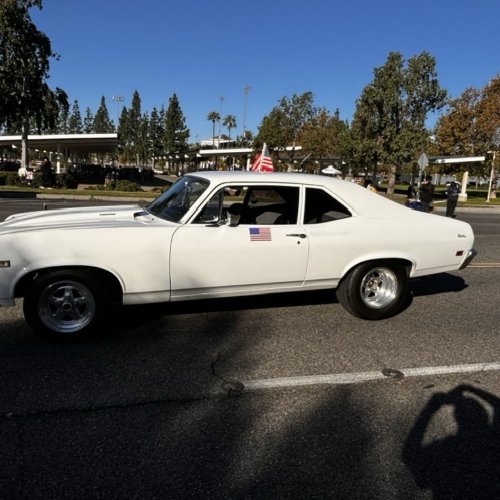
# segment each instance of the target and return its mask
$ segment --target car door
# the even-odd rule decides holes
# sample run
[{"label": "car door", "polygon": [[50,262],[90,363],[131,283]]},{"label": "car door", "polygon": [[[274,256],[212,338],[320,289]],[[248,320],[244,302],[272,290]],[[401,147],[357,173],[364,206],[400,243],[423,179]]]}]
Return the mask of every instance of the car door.
[{"label": "car door", "polygon": [[[309,248],[309,243],[303,225],[297,223],[300,186],[281,187],[277,190],[271,185],[267,191],[269,196],[266,202],[259,201],[249,193],[256,193],[255,187],[231,186],[217,192],[205,206],[201,208],[191,221],[180,227],[174,234],[171,247],[171,280],[172,300],[190,297],[210,297],[292,290],[302,286],[306,272]],[[240,212],[236,219],[228,219],[226,214],[234,207],[240,207],[246,203],[247,213],[254,212],[251,219],[245,219]],[[234,192],[246,192],[246,196],[239,199],[234,197]],[[287,212],[288,219],[283,223],[284,217],[277,212]],[[288,199],[282,199],[283,192]],[[267,192],[261,189],[260,193]]]},{"label": "car door", "polygon": [[304,222],[309,242],[309,256],[305,287],[331,286],[335,287],[342,276],[346,266],[354,257],[370,250],[370,240],[366,238],[359,224],[359,218],[353,217],[350,208],[338,200],[329,192],[320,187],[307,186],[305,190],[304,205]]}]

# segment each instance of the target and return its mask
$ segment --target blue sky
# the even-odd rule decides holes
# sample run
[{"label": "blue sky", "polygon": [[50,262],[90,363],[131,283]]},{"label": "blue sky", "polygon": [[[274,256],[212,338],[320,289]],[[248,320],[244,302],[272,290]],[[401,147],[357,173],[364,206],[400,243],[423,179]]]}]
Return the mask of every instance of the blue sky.
[{"label": "blue sky", "polygon": [[[78,100],[82,115],[88,106],[95,112],[103,95],[112,119],[116,120],[118,108],[112,96],[123,96],[125,105],[129,106],[134,90],[140,91],[143,112],[168,105],[168,98],[177,93],[193,142],[210,137],[213,129],[206,115],[211,111],[235,115],[238,123],[233,135],[242,134],[244,115],[246,128],[256,133],[263,117],[275,106],[281,97],[310,91],[314,93],[316,105],[325,107],[332,112],[339,108],[341,118],[351,120],[360,91],[373,79],[373,69],[384,64],[390,51],[397,51],[407,58],[426,50],[436,58],[439,82],[455,98],[470,86],[480,88],[500,72],[500,1],[496,0],[254,0],[250,2],[233,0],[44,0],[43,10],[32,9],[31,15],[38,28],[48,35],[61,60],[52,60],[49,84],[65,89],[71,102]],[[244,90],[247,85],[246,112]]]}]

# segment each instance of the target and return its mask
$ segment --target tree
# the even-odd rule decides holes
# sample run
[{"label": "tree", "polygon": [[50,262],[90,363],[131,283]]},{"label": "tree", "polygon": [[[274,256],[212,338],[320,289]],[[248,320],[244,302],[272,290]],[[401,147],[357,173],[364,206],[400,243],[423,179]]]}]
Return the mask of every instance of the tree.
[{"label": "tree", "polygon": [[320,111],[314,104],[314,96],[312,92],[306,92],[301,95],[293,95],[292,98],[283,97],[279,100],[278,105],[273,108],[269,114],[264,117],[259,128],[258,133],[255,139],[255,146],[259,148],[265,143],[272,149],[281,149],[287,152],[289,162],[293,161],[295,149],[286,150],[286,146],[295,146],[300,133],[305,124],[310,120],[317,116]]},{"label": "tree", "polygon": [[163,143],[164,127],[158,111],[156,107],[154,107],[151,113],[148,125],[148,135],[151,148],[151,153],[153,160],[153,169],[154,167],[156,158],[163,153]]},{"label": "tree", "polygon": [[93,132],[94,120],[94,116],[90,108],[88,107],[87,106],[83,123],[83,130],[85,134],[90,134]]},{"label": "tree", "polygon": [[[492,191],[489,197],[496,197],[496,186],[498,175],[498,169],[492,164],[493,158],[498,156],[496,152],[500,146],[500,75],[490,81],[483,89],[468,88],[457,98],[449,101],[447,112],[439,118],[436,127],[436,140],[441,154],[471,156],[484,155],[490,151],[496,153],[490,156],[485,164],[474,164],[475,173],[486,176],[493,170]],[[446,173],[456,172],[457,167],[452,166]]]},{"label": "tree", "polygon": [[224,118],[223,122],[223,126],[225,126],[228,130],[229,143],[231,143],[231,131],[232,129],[237,127],[236,118],[234,115],[226,115]]},{"label": "tree", "polygon": [[494,152],[489,159],[491,167],[492,179],[491,185],[490,198],[496,198],[496,188],[499,175],[498,160],[500,160],[500,75],[496,75],[483,89],[481,95],[481,99],[478,105],[477,110],[478,114],[477,119],[477,126],[480,137],[484,147],[483,152]]},{"label": "tree", "polygon": [[149,128],[150,118],[147,112],[141,116],[139,124],[139,130],[137,146],[137,165],[146,165],[152,149],[151,144],[149,138]]},{"label": "tree", "polygon": [[106,104],[105,98],[103,95],[101,98],[99,107],[94,117],[93,125],[93,129],[94,133],[99,134],[110,133],[114,132],[114,126],[109,116]]},{"label": "tree", "polygon": [[445,155],[452,155],[472,156],[478,153],[479,142],[479,135],[477,127],[477,109],[481,93],[476,89],[472,88],[468,88],[457,98],[448,100],[447,113],[440,116],[437,122],[435,130],[436,141],[440,152]]},{"label": "tree", "polygon": [[58,58],[58,55],[52,52],[50,39],[36,28],[30,17],[29,9],[33,7],[42,9],[42,0],[1,0],[0,5],[0,79],[2,83],[0,94],[0,122],[8,127],[14,127],[22,132],[22,165],[27,166],[28,137],[33,122],[38,132],[55,127],[60,110],[68,108],[67,94],[59,88],[51,90],[47,84],[51,58]]},{"label": "tree", "polygon": [[208,113],[207,119],[212,122],[212,127],[213,125],[212,132],[212,146],[214,149],[215,145],[215,125],[221,118],[219,113],[215,111],[212,111]]},{"label": "tree", "polygon": [[348,154],[348,147],[349,129],[348,124],[340,119],[338,111],[333,116],[323,109],[314,117],[305,123],[299,134],[298,139],[303,149],[303,152],[317,158],[332,156],[339,156],[345,158]]},{"label": "tree", "polygon": [[141,106],[141,98],[138,91],[135,90],[132,97],[131,106],[128,110],[126,123],[124,123],[125,127],[122,136],[122,143],[124,147],[124,155],[127,162],[133,162],[138,163],[138,157],[140,154],[140,144],[142,115]]},{"label": "tree", "polygon": [[428,135],[425,125],[427,114],[443,107],[446,101],[446,91],[440,88],[435,69],[435,60],[427,51],[406,61],[400,53],[391,51],[384,66],[374,69],[374,79],[363,91],[357,102],[352,126],[354,135],[361,146],[358,151],[372,160],[374,169],[379,162],[391,165],[388,193],[393,194],[396,171],[404,164],[416,159],[425,146]]},{"label": "tree", "polygon": [[[189,129],[186,128],[185,119],[180,106],[179,101],[175,93],[169,99],[169,105],[165,114],[165,121],[164,146],[168,154],[173,157],[180,160],[183,167],[184,162],[184,156],[188,148],[187,141],[189,137]],[[178,162],[175,160],[174,164]]]},{"label": "tree", "polygon": [[122,162],[127,160],[127,153],[128,131],[128,109],[123,105],[118,122],[117,135],[118,133],[118,155]]},{"label": "tree", "polygon": [[[95,115],[92,128],[94,133],[99,134],[112,133],[114,130],[114,126],[109,116],[106,104],[105,98],[103,95],[101,98],[99,107]],[[101,163],[104,163],[105,155],[99,153],[97,156]]]},{"label": "tree", "polygon": [[69,129],[69,120],[70,116],[69,111],[69,107],[61,107],[55,124],[55,127],[49,131],[58,134],[67,134]]},{"label": "tree", "polygon": [[68,122],[68,132],[71,134],[81,134],[83,131],[83,124],[81,115],[78,102],[76,99],[73,103],[72,110]]},{"label": "tree", "polygon": [[312,92],[306,92],[299,96],[294,94],[291,99],[283,96],[278,102],[278,106],[274,107],[268,115],[263,118],[256,138],[257,146],[262,145],[265,141],[271,148],[280,147],[285,147],[294,144],[304,124],[318,114],[318,110],[314,105],[314,97]]},{"label": "tree", "polygon": [[236,142],[238,147],[247,148],[251,147],[253,143],[254,139],[253,133],[249,130],[247,129],[243,132],[244,133],[236,138]]}]

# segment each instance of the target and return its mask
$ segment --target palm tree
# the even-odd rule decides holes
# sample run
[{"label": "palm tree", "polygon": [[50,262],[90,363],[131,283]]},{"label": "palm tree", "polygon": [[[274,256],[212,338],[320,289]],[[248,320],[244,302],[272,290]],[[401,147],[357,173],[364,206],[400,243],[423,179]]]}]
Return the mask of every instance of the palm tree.
[{"label": "palm tree", "polygon": [[220,115],[217,111],[212,111],[208,113],[207,119],[212,122],[213,126],[212,139],[212,146],[215,147],[215,123],[219,121],[220,119]]},{"label": "palm tree", "polygon": [[224,126],[228,129],[229,141],[230,143],[231,141],[231,129],[237,127],[236,121],[236,117],[233,115],[228,115],[224,118],[223,122],[223,126]]}]

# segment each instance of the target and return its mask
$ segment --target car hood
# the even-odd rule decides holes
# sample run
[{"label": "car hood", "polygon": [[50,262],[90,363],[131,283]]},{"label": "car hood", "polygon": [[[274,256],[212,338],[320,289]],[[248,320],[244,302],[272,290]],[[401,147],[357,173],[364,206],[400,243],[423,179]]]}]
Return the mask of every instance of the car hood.
[{"label": "car hood", "polygon": [[49,211],[40,211],[17,214],[9,217],[0,225],[0,234],[4,233],[24,231],[59,229],[75,229],[105,227],[128,227],[135,225],[154,222],[158,220],[138,205],[121,205],[119,206],[103,206],[61,209]]}]

